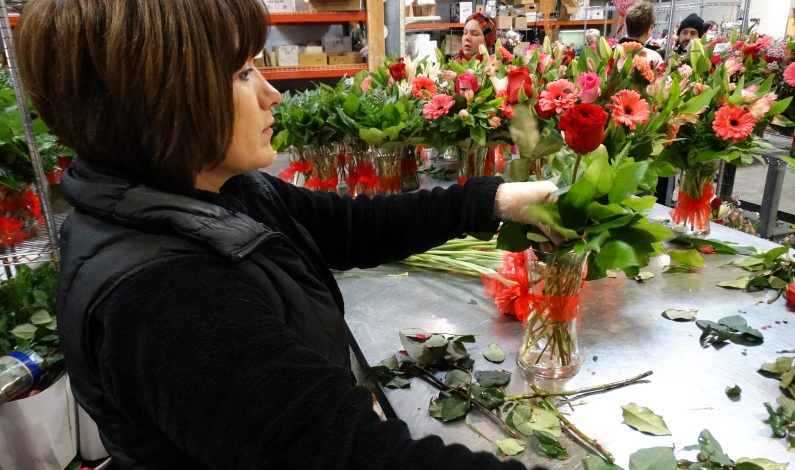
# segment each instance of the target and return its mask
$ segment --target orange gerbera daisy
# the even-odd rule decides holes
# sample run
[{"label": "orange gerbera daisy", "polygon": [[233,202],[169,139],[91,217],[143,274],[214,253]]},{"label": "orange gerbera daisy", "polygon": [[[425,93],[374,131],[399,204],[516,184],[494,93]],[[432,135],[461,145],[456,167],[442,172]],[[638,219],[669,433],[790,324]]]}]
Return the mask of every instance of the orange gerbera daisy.
[{"label": "orange gerbera daisy", "polygon": [[639,56],[634,56],[633,61],[633,67],[637,70],[640,75],[646,79],[650,84],[654,79],[654,73],[650,66],[649,62],[646,58]]},{"label": "orange gerbera daisy", "polygon": [[730,140],[733,142],[747,138],[753,131],[756,124],[754,117],[742,106],[725,105],[716,112],[714,121],[712,127],[717,136],[725,140]]},{"label": "orange gerbera daisy", "polygon": [[612,110],[612,117],[615,122],[619,124],[627,125],[631,130],[635,130],[637,124],[644,124],[648,121],[650,113],[647,101],[642,99],[638,93],[632,90],[621,90],[611,97],[613,103],[605,107]]},{"label": "orange gerbera daisy", "polygon": [[416,76],[412,82],[412,95],[418,99],[430,99],[437,94],[437,88],[435,82],[427,76]]}]

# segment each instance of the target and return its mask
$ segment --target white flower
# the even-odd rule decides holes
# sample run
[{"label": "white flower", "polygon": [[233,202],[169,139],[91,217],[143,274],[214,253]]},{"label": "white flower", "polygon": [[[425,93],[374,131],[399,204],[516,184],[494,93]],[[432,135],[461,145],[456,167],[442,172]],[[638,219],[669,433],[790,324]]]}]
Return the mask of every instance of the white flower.
[{"label": "white flower", "polygon": [[399,95],[401,97],[410,96],[412,92],[412,85],[410,81],[404,81],[397,82]]},{"label": "white flower", "polygon": [[507,89],[507,77],[499,78],[495,76],[491,76],[490,79],[492,83],[494,90],[495,94]]}]

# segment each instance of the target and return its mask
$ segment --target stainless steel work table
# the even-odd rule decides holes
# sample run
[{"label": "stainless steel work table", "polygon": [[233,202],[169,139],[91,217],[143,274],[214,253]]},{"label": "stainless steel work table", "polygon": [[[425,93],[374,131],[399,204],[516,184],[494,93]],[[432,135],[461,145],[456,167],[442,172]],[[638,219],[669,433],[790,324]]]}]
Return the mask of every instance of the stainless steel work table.
[{"label": "stainless steel work table", "polygon": [[[766,458],[778,462],[795,462],[795,451],[788,453],[784,440],[772,438],[763,402],[773,403],[782,393],[776,380],[759,375],[759,366],[782,356],[775,351],[795,348],[795,312],[782,295],[772,306],[765,303],[772,291],[751,293],[717,287],[716,283],[742,276],[746,272],[736,267],[721,267],[735,258],[727,255],[705,255],[707,265],[698,273],[662,274],[668,256],[655,257],[647,269],[656,275],[642,284],[623,276],[587,283],[582,292],[578,328],[579,342],[586,359],[578,375],[565,382],[538,382],[544,388],[574,389],[628,378],[650,369],[654,373],[645,382],[578,400],[568,419],[615,455],[616,463],[627,469],[629,455],[640,448],[674,445],[677,458],[694,458],[696,453],[681,451],[684,446],[696,443],[700,430],[709,429],[730,457]],[[497,312],[478,279],[436,271],[416,269],[397,264],[336,274],[345,299],[347,323],[371,366],[400,349],[399,330],[416,327],[431,332],[477,335],[477,343],[467,345],[477,370],[503,369],[513,373],[507,393],[530,393],[529,383],[516,364],[516,355],[522,335],[521,323]],[[461,443],[474,450],[495,452],[496,446],[467,427],[463,421],[446,424],[428,416],[428,403],[439,391],[418,379],[412,379],[410,389],[386,390],[386,395],[399,418],[407,422],[414,438],[436,433],[447,443]],[[741,313],[750,325],[764,333],[764,342],[756,347],[730,343],[719,349],[699,345],[700,331],[694,322],[674,322],[661,317],[663,310],[670,309],[698,309],[698,319],[714,320]],[[658,437],[642,434],[622,423],[622,405],[632,402],[645,406],[663,417],[673,435]],[[567,461],[550,460],[533,452],[533,445],[517,457],[526,463],[540,463],[553,468],[581,468],[586,450],[566,436],[560,439],[571,455]],[[763,252],[777,245],[713,223],[711,238],[753,246]],[[492,441],[507,437],[480,413],[472,410],[466,419]],[[506,361],[498,365],[485,361],[481,350],[494,341],[506,352]],[[736,384],[743,388],[739,401],[731,401],[723,390]],[[651,219],[667,218],[668,207],[654,206]]]}]

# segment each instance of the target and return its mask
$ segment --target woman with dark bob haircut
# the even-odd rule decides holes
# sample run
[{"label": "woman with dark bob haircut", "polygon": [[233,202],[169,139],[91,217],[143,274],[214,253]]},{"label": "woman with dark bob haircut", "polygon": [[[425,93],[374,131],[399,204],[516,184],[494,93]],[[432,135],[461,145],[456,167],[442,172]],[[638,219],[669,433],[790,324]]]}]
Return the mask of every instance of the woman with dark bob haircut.
[{"label": "woman with dark bob haircut", "polygon": [[353,384],[349,364],[349,340],[340,292],[329,269],[367,268],[420,252],[468,232],[494,230],[499,218],[529,222],[522,208],[545,200],[555,186],[548,182],[503,184],[500,178],[475,178],[464,185],[388,197],[352,198],[298,188],[255,170],[272,163],[272,109],[281,99],[254,66],[252,57],[265,45],[268,18],[260,0],[30,0],[22,13],[17,38],[21,76],[38,111],[53,133],[79,154],[63,178],[61,190],[74,208],[60,231],[62,259],[58,303],[59,332],[75,398],[97,422],[103,443],[120,469],[399,468],[523,468],[519,462],[502,462],[488,453],[474,453],[460,445],[446,446],[435,436],[413,441],[405,424],[399,420],[380,421],[373,410],[369,392]]}]

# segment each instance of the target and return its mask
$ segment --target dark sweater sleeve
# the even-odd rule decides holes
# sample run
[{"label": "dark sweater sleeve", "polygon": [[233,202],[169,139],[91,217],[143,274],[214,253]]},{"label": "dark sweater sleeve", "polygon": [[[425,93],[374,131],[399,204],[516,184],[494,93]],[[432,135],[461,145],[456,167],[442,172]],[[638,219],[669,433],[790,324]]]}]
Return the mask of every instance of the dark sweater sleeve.
[{"label": "dark sweater sleeve", "polygon": [[266,468],[413,469],[520,469],[525,467],[517,461],[501,462],[490,453],[474,453],[460,445],[445,446],[437,436],[412,441],[405,423],[398,420],[379,422],[366,389],[352,385],[349,370],[331,365],[305,345],[286,325],[272,314],[266,297],[233,267],[213,257],[196,255],[153,265],[121,284],[100,306],[97,314],[104,319],[104,336],[98,359],[102,382],[109,397],[131,419],[146,429],[154,426],[189,456],[211,468],[257,469]]},{"label": "dark sweater sleeve", "polygon": [[366,268],[401,259],[439,245],[451,239],[470,233],[495,231],[498,226],[493,213],[497,188],[503,181],[498,177],[471,178],[464,186],[455,184],[446,189],[437,188],[390,196],[360,196],[354,199],[327,192],[305,190],[269,176],[270,180],[285,203],[292,216],[307,229],[319,248],[327,264],[333,269]]}]

